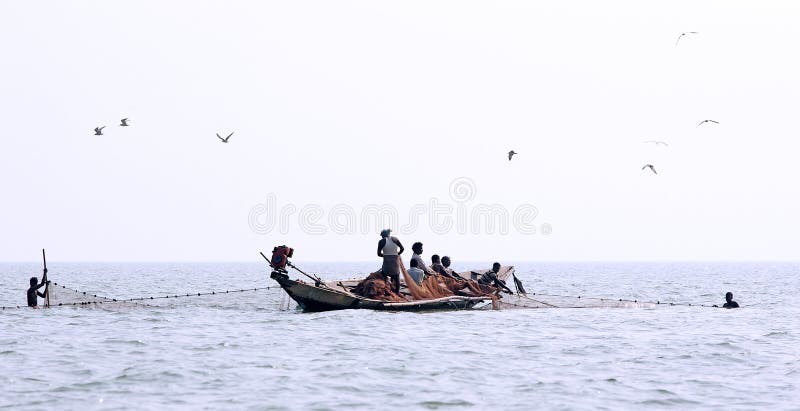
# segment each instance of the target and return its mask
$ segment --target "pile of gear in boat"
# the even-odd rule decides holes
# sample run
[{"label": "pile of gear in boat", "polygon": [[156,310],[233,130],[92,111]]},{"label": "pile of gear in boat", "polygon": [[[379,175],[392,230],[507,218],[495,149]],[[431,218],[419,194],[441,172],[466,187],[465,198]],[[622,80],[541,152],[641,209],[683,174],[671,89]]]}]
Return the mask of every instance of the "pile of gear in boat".
[{"label": "pile of gear in boat", "polygon": [[455,295],[473,297],[499,297],[501,292],[513,293],[498,276],[502,265],[496,261],[491,269],[483,272],[474,279],[464,277],[450,268],[452,261],[448,256],[441,257],[437,255],[431,256],[431,266],[426,265],[421,256],[423,252],[423,243],[417,242],[412,245],[413,252],[408,270],[404,265],[401,256],[404,251],[402,243],[395,237],[390,235],[390,230],[386,229],[381,232],[381,239],[378,244],[377,255],[383,259],[382,268],[358,283],[352,292],[366,298],[397,302],[407,301],[406,293],[401,292],[401,276],[408,292],[414,300],[446,297]]}]

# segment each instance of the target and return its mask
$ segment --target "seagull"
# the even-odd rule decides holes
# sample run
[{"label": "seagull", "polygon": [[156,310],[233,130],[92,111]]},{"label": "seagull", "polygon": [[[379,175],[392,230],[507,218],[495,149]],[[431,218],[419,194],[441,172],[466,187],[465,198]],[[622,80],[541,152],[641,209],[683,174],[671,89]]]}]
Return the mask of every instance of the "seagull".
[{"label": "seagull", "polygon": [[663,141],[646,141],[643,143],[652,143],[658,145],[669,146],[669,144]]},{"label": "seagull", "polygon": [[647,164],[641,168],[643,169],[641,170],[646,170],[644,169],[649,168],[654,174],[658,174],[657,173],[653,165],[649,164]]},{"label": "seagull", "polygon": [[226,138],[222,138],[217,132],[216,136],[224,143],[228,143],[229,138],[235,133],[231,132]]},{"label": "seagull", "polygon": [[121,122],[120,126],[125,127],[130,126],[127,123],[129,119],[128,118],[124,118],[120,120]]},{"label": "seagull", "polygon": [[677,47],[678,45],[680,40],[685,36],[690,35],[697,34],[700,32],[689,31],[691,32],[683,32],[681,33],[676,41],[676,42],[675,46]]},{"label": "seagull", "polygon": [[106,127],[104,126],[100,126],[102,127],[97,127],[94,129],[95,133],[94,135],[103,135],[102,132],[102,130]]},{"label": "seagull", "polygon": [[696,126],[698,127],[706,123],[712,122],[711,123],[719,124],[719,122],[714,120],[708,119],[702,121]]},{"label": "seagull", "polygon": [[508,157],[509,161],[511,161],[513,156],[517,154],[519,154],[514,151],[515,150],[512,150],[508,152]]}]

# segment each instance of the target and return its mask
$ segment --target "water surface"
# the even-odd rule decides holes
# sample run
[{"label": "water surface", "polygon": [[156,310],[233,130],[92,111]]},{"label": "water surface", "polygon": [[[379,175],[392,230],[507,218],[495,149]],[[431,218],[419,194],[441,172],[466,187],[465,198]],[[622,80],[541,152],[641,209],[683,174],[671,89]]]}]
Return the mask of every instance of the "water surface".
[{"label": "water surface", "polygon": [[[283,294],[278,289],[161,301],[156,307],[125,305],[104,308],[64,307],[45,310],[15,309],[0,311],[0,408],[20,410],[53,409],[338,409],[642,409],[800,409],[800,338],[800,312],[790,294],[800,288],[800,264],[740,263],[722,264],[597,263],[567,264],[518,263],[518,272],[528,291],[721,305],[725,291],[734,291],[742,310],[663,305],[652,309],[550,309],[429,313],[396,313],[359,310],[319,313],[280,310]],[[51,279],[83,291],[121,298],[245,288],[274,285],[260,264],[61,264],[50,262]],[[28,276],[40,274],[37,264],[0,264],[0,306],[23,304]],[[326,278],[355,277],[376,269],[376,264],[301,264]]]}]

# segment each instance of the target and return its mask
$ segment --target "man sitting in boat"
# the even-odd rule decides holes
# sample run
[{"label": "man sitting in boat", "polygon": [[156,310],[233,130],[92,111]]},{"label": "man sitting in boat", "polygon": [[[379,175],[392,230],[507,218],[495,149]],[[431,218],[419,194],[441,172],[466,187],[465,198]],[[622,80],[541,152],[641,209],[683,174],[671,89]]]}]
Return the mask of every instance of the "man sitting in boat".
[{"label": "man sitting in boat", "polygon": [[415,283],[421,285],[425,277],[425,273],[422,269],[418,268],[418,264],[417,260],[412,259],[410,262],[410,268],[407,273],[411,276]]},{"label": "man sitting in boat", "polygon": [[[433,276],[435,277],[439,285],[449,290],[457,295],[468,296],[479,296],[493,294],[498,291],[492,285],[482,286],[474,281],[465,279],[443,264],[444,258],[440,259],[438,255],[432,255],[432,268],[434,272]],[[447,257],[448,266],[451,260]]]},{"label": "man sitting in boat", "polygon": [[433,271],[428,268],[425,264],[421,256],[423,252],[423,244],[420,242],[415,242],[412,246],[412,250],[413,252],[411,260],[417,260],[417,264],[418,268],[422,269],[426,274],[433,274]]},{"label": "man sitting in boat", "polygon": [[493,286],[506,291],[511,294],[513,293],[506,285],[504,281],[498,278],[497,275],[501,269],[501,265],[499,262],[495,262],[491,270],[483,274],[478,280],[478,284],[486,286],[486,285]]},{"label": "man sitting in boat", "polygon": [[435,254],[431,258],[432,263],[431,268],[435,273],[449,278],[454,278],[445,268],[441,262],[439,255]]},{"label": "man sitting in boat", "polygon": [[451,260],[449,256],[444,256],[441,258],[441,262],[443,266],[445,271],[452,277],[461,280],[465,280],[465,279],[452,269],[450,268],[451,262]]},{"label": "man sitting in boat", "polygon": [[394,293],[399,294],[400,288],[399,275],[400,277],[399,256],[404,251],[404,247],[396,237],[390,235],[391,229],[385,229],[380,232],[382,238],[379,242],[377,252],[378,256],[383,258],[382,275],[386,278],[391,278]]}]

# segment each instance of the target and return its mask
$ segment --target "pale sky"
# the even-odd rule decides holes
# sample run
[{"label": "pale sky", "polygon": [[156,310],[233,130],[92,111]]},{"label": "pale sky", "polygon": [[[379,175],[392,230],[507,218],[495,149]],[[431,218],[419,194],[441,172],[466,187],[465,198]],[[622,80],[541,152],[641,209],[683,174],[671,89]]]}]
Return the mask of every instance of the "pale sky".
[{"label": "pale sky", "polygon": [[[797,260],[800,200],[795,159],[800,148],[797,109],[800,102],[800,3],[793,1],[481,1],[284,1],[280,2],[190,1],[0,1],[0,192],[2,196],[0,261],[34,261],[44,247],[53,261],[256,261],[258,251],[285,243],[296,247],[295,261],[375,260],[378,232],[319,235],[303,231],[294,213],[287,232],[255,233],[248,222],[250,211],[274,194],[278,207],[316,205],[327,213],[338,203],[359,211],[371,204],[394,206],[404,224],[413,205],[436,200],[451,204],[450,182],[462,176],[475,181],[475,197],[468,205],[497,204],[511,211],[523,203],[536,206],[535,233],[436,234],[425,223],[413,233],[398,234],[406,246],[422,240],[428,253],[450,254],[456,261],[564,260]],[[214,135],[233,133],[229,144],[222,144]],[[679,33],[698,31],[675,47]],[[642,143],[647,140],[666,140],[668,148]],[[720,124],[695,127],[703,119],[716,119]],[[105,136],[93,136],[93,127],[103,125]],[[130,118],[130,128],[118,127],[122,117]],[[552,235],[541,234],[542,224],[552,226]],[[649,162],[660,174],[640,170]],[[505,154],[512,149],[519,153],[510,163]]]}]

